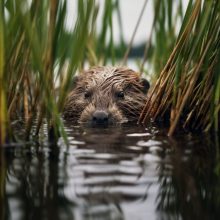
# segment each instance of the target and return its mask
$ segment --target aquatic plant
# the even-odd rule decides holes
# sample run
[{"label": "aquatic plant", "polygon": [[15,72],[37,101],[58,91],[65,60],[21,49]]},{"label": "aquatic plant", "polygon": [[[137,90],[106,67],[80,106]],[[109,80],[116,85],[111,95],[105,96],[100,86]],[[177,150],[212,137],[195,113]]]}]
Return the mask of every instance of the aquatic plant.
[{"label": "aquatic plant", "polygon": [[[15,121],[21,118],[24,123],[26,140],[32,135],[37,136],[41,127],[45,120],[48,127],[48,135],[51,140],[59,134],[65,135],[60,114],[67,93],[71,86],[74,75],[78,69],[82,69],[86,60],[91,65],[95,65],[105,63],[104,53],[103,49],[108,45],[108,49],[111,53],[112,63],[114,63],[113,33],[111,21],[113,10],[118,10],[118,6],[115,1],[106,1],[103,16],[105,16],[103,21],[101,35],[96,35],[96,19],[99,8],[95,0],[82,1],[78,0],[76,12],[76,20],[71,30],[68,30],[65,25],[67,13],[67,1],[48,0],[41,2],[34,0],[30,1],[24,0],[10,0],[12,1],[3,0],[0,4],[0,102],[1,106],[0,111],[0,140],[1,144],[5,142],[7,132],[7,138],[13,133],[10,121]],[[109,28],[110,30],[110,40],[107,40]]]},{"label": "aquatic plant", "polygon": [[155,121],[169,121],[170,126],[168,135],[173,135],[178,126],[191,131],[207,131],[212,130],[219,131],[220,103],[220,76],[219,72],[220,62],[219,58],[220,56],[220,1],[203,1],[199,0],[195,1],[190,0],[183,21],[175,46],[154,87],[142,113],[139,122],[146,123],[151,118]]},{"label": "aquatic plant", "polygon": [[[183,5],[182,1],[175,2],[171,0],[154,0],[153,3],[153,7],[154,15],[152,24],[149,36],[146,40],[143,55],[139,67],[139,71],[142,75],[144,73],[151,78],[151,82],[153,82],[157,79],[159,74],[166,62],[175,44],[179,27],[183,19]],[[138,28],[142,19],[143,14],[147,12],[145,10],[149,1],[145,0],[131,38],[124,56],[122,64],[125,65],[127,62],[128,58],[132,48],[135,36],[137,34]],[[146,20],[146,25],[149,25],[147,21]],[[149,63],[151,68],[149,71]]]},{"label": "aquatic plant", "polygon": [[4,80],[4,71],[5,57],[4,38],[4,23],[3,8],[3,4],[4,3],[0,2],[0,143],[1,145],[4,141],[6,134],[5,135],[6,126],[6,122],[5,124],[6,118],[6,109],[5,92],[5,87],[3,82]]}]

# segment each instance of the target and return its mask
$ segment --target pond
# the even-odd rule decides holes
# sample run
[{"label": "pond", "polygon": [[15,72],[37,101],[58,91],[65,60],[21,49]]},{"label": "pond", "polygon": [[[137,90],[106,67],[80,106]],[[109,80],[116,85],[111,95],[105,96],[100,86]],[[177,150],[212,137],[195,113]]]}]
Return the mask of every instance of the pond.
[{"label": "pond", "polygon": [[1,186],[2,194],[0,205],[2,219],[20,220],[27,219],[47,219],[60,220],[71,219],[84,220],[93,219],[120,220],[173,219],[219,219],[220,213],[220,177],[219,138],[214,136],[182,134],[172,138],[166,137],[166,130],[150,125],[146,128],[136,125],[113,128],[84,128],[66,124],[66,129],[70,145],[66,146],[61,138],[57,145],[50,144],[43,140],[39,143],[28,143],[23,146],[4,146],[4,161],[1,161]]}]

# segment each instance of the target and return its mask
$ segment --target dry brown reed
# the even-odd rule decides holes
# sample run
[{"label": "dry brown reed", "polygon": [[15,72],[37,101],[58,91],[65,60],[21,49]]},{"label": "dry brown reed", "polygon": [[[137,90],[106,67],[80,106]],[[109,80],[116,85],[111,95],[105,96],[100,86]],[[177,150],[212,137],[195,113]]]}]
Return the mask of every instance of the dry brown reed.
[{"label": "dry brown reed", "polygon": [[151,117],[154,121],[169,120],[170,125],[168,135],[173,135],[178,125],[185,129],[193,131],[209,131],[212,127],[215,131],[219,131],[219,122],[220,102],[219,104],[220,88],[219,60],[220,32],[220,5],[219,1],[201,1],[199,0],[194,3],[190,0],[183,23],[176,45],[173,50],[152,91],[139,119],[139,122],[145,124]]}]

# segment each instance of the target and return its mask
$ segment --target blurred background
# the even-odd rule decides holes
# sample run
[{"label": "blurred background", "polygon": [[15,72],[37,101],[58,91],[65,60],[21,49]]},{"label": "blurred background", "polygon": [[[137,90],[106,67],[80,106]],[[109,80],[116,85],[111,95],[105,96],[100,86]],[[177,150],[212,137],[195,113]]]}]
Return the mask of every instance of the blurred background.
[{"label": "blurred background", "polygon": [[[121,29],[118,20],[116,11],[113,14],[113,26],[114,40],[115,44],[120,44],[120,32],[122,32],[124,37],[124,42],[129,43],[132,37],[132,35],[138,20],[141,12],[145,3],[145,0],[139,0],[135,1],[131,0],[119,0],[118,2],[120,9],[122,25],[123,29]],[[144,43],[149,37],[152,25],[154,12],[153,1],[149,0],[146,5],[142,18],[139,25],[138,30],[135,36],[134,43],[135,46],[139,46],[139,45]],[[66,26],[69,31],[73,28],[76,21],[77,7],[77,1],[67,0],[67,15]],[[100,6],[100,11],[97,18],[98,27],[98,31],[100,34],[104,10],[105,1],[98,0],[99,8]],[[188,0],[182,0],[183,14],[185,11],[187,6]],[[174,10],[177,10],[176,5],[177,7],[179,0],[173,2],[174,6]],[[181,24],[179,19],[178,24],[177,31]]]}]

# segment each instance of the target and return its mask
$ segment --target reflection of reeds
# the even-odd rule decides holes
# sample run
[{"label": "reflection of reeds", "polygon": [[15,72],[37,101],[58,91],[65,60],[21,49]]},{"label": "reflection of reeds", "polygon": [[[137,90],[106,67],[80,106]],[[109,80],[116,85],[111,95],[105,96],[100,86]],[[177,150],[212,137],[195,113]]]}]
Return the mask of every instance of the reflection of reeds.
[{"label": "reflection of reeds", "polygon": [[0,219],[5,219],[6,212],[5,211],[6,206],[5,201],[5,190],[6,174],[6,166],[5,161],[3,148],[0,148],[0,166],[1,170],[0,175]]},{"label": "reflection of reeds", "polygon": [[173,134],[179,122],[185,128],[189,128],[193,130],[207,131],[213,128],[217,131],[219,130],[219,119],[220,105],[219,101],[220,93],[219,55],[220,33],[220,5],[219,1],[201,1],[199,0],[194,3],[190,0],[188,6],[179,35],[175,46],[166,64],[159,77],[140,118],[143,123],[146,123],[147,119],[151,117],[155,120],[167,119],[167,114],[170,121],[169,135]]},{"label": "reflection of reeds", "polygon": [[[219,196],[219,187],[220,181],[219,170],[215,170],[219,165],[219,143],[218,134],[215,135],[203,134],[198,136],[196,135],[191,138],[187,137],[184,141],[177,138],[170,138],[172,147],[175,149],[171,155],[167,155],[169,159],[167,164],[162,164],[159,168],[159,179],[160,187],[157,196],[157,209],[161,212],[165,212],[169,219],[179,219],[181,215],[181,219],[201,219],[204,215],[208,219],[215,219],[219,214],[220,197]],[[186,152],[181,150],[189,143],[191,143],[192,149],[190,156]],[[212,214],[210,211],[210,207],[212,207]],[[173,215],[177,218],[172,218]],[[183,148],[180,147],[182,144]]]}]

